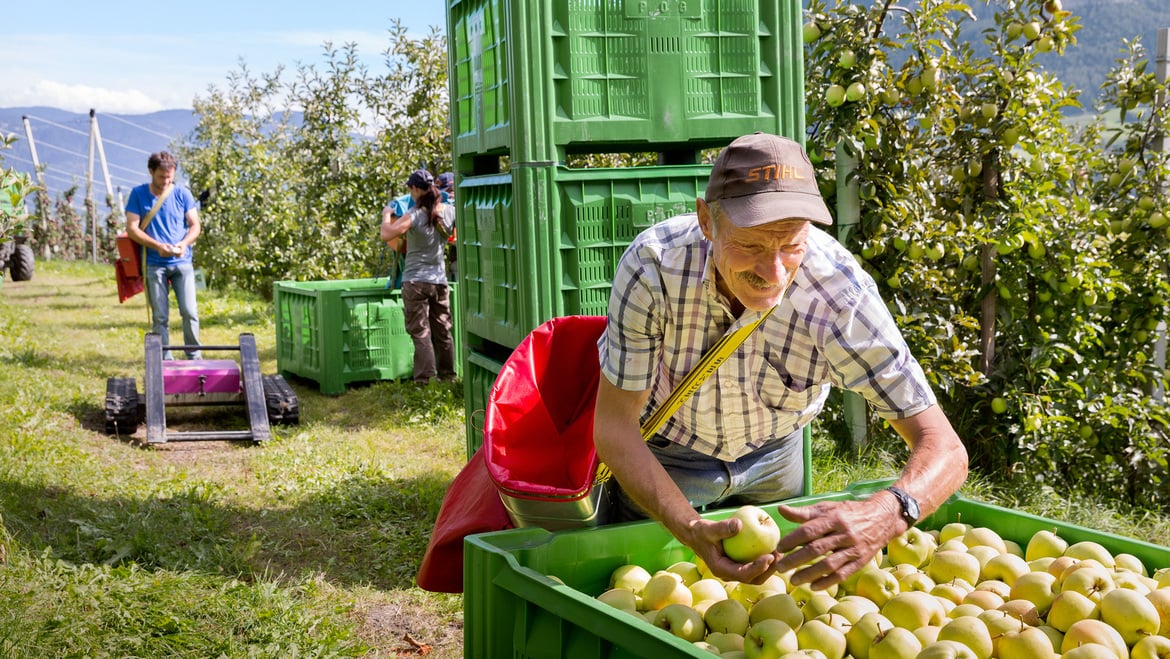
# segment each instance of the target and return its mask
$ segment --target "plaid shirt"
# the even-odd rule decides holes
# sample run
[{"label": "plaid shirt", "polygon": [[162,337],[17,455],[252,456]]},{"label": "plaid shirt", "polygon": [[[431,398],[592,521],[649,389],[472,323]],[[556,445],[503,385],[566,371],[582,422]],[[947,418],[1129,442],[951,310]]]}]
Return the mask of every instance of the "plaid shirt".
[{"label": "plaid shirt", "polygon": [[[806,254],[794,281],[780,305],[658,431],[658,436],[729,462],[772,440],[789,434],[808,424],[822,409],[832,384],[863,395],[882,418],[907,418],[935,404],[936,398],[870,277],[835,239],[814,226],[810,232]],[[737,319],[732,316],[727,298],[717,291],[710,243],[703,237],[695,214],[688,214],[655,225],[640,234],[626,250],[615,274],[609,303],[607,330],[598,341],[602,373],[619,389],[637,391],[653,388],[642,422],[661,405],[707,350],[724,334],[758,318],[760,313],[747,310]]]}]

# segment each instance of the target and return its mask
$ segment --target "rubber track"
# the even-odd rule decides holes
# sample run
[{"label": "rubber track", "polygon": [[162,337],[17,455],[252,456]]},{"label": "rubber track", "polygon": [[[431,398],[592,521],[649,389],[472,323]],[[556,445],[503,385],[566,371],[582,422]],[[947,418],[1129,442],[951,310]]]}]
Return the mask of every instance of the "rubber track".
[{"label": "rubber track", "polygon": [[266,408],[270,424],[289,425],[295,425],[299,423],[299,401],[295,392],[287,383],[282,376],[277,374],[263,376],[262,381],[265,397]]},{"label": "rubber track", "polygon": [[135,433],[140,420],[140,401],[134,378],[116,377],[108,379],[105,406],[105,432],[112,435],[119,434],[129,435]]}]

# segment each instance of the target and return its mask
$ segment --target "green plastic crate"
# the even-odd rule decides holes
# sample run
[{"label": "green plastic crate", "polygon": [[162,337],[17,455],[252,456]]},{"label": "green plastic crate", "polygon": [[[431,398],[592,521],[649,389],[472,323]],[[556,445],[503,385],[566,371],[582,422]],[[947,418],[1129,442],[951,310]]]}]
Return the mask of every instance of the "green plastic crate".
[{"label": "green plastic crate", "polygon": [[[344,393],[347,384],[354,382],[410,378],[413,368],[413,343],[405,328],[400,291],[386,289],[386,278],[303,282],[283,281],[274,284],[277,363],[279,372],[316,381],[322,393],[332,395]],[[456,290],[451,290],[453,333],[458,356],[461,336]]]},{"label": "green plastic crate", "polygon": [[457,199],[460,280],[465,328],[469,332],[502,345],[516,347],[539,323],[563,315],[605,315],[614,268],[628,244],[642,230],[673,215],[694,211],[696,197],[703,196],[710,170],[708,164],[605,169],[573,169],[557,166],[514,168],[511,173],[462,178]]},{"label": "green plastic crate", "polygon": [[477,351],[470,350],[463,365],[464,402],[466,431],[466,455],[468,460],[483,443],[483,427],[489,394],[495,380],[503,366],[503,359],[497,359]]},{"label": "green plastic crate", "polygon": [[755,130],[794,136],[803,133],[804,82],[801,2],[786,0],[449,0],[447,16],[451,67],[450,90],[454,152],[459,156],[507,152],[518,162],[562,161],[565,149],[577,151],[661,150],[668,145],[714,146]]},{"label": "green plastic crate", "polygon": [[[536,659],[604,657],[625,658],[711,657],[688,643],[594,599],[606,589],[611,571],[622,564],[661,566],[688,559],[692,553],[655,522],[638,522],[556,534],[534,527],[469,536],[464,543],[464,655],[470,657],[506,657]],[[1043,529],[1058,529],[1061,537],[1070,541],[1095,540],[1115,553],[1128,552],[1140,558],[1149,569],[1170,565],[1170,548],[1092,530],[954,496],[919,526],[936,529],[960,517],[964,523],[990,527],[1024,547],[1032,534]],[[889,484],[889,480],[855,483],[842,492],[805,497],[785,503],[807,505],[822,501],[864,498]],[[764,506],[786,532],[795,526],[776,513],[775,504]],[[704,514],[706,518],[721,519],[733,513],[733,507]],[[565,582],[561,585],[546,575],[552,575]]]}]

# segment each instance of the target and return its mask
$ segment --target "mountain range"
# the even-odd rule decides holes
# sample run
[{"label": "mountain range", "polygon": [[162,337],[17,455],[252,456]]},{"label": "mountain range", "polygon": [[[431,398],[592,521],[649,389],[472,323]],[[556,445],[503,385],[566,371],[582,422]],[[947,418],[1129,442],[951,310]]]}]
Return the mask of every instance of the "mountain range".
[{"label": "mountain range", "polygon": [[104,211],[107,189],[100,155],[97,149],[93,149],[91,169],[91,123],[96,123],[104,154],[114,203],[118,203],[119,193],[124,201],[132,187],[148,181],[147,160],[151,153],[168,149],[170,145],[192,131],[198,120],[192,110],[169,110],[140,115],[111,115],[79,113],[46,107],[0,108],[0,133],[14,133],[20,138],[11,149],[0,151],[0,161],[20,172],[34,173],[33,158],[24,122],[27,117],[38,162],[44,167],[45,185],[54,201],[69,188],[76,187],[74,207],[80,209],[86,196],[87,180],[92,170],[92,193],[100,212]]}]

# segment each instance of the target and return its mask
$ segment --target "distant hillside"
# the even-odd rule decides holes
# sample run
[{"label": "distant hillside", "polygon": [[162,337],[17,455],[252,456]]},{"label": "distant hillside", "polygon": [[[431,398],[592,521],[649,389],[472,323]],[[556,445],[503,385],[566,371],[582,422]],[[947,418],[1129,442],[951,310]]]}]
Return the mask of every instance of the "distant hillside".
[{"label": "distant hillside", "polygon": [[[1037,60],[1066,85],[1082,90],[1081,103],[1090,111],[1107,74],[1124,50],[1123,40],[1140,39],[1150,63],[1148,70],[1152,72],[1157,52],[1159,28],[1170,28],[1170,0],[1062,0],[1063,7],[1078,18],[1082,27],[1076,34],[1077,43],[1066,50],[1064,56],[1044,55]],[[974,1],[971,5],[979,20],[973,26],[971,39],[979,39],[978,31],[993,27],[994,6]]]},{"label": "distant hillside", "polygon": [[[12,149],[0,152],[5,165],[33,175],[34,167],[22,118],[28,115],[39,162],[44,166],[46,185],[54,201],[69,187],[76,186],[75,207],[82,209],[90,163],[90,118],[88,113],[75,113],[47,107],[24,107],[20,108],[0,108],[0,132],[17,134],[20,139]],[[143,115],[115,115],[98,113],[96,117],[108,166],[115,203],[120,188],[123,200],[131,188],[148,180],[146,164],[150,153],[168,148],[195,127],[197,119],[192,110],[169,110]],[[104,203],[106,188],[100,158],[95,150],[93,158],[93,195],[100,208]]]}]

